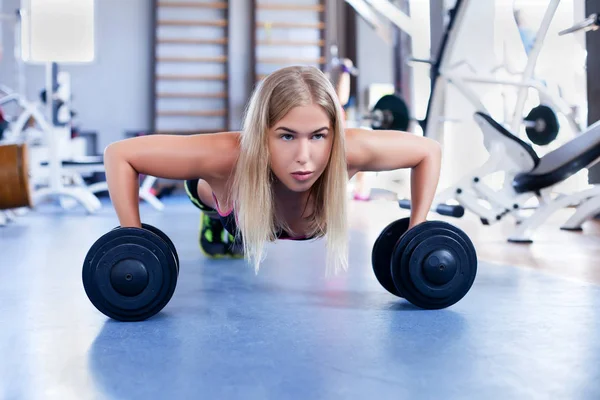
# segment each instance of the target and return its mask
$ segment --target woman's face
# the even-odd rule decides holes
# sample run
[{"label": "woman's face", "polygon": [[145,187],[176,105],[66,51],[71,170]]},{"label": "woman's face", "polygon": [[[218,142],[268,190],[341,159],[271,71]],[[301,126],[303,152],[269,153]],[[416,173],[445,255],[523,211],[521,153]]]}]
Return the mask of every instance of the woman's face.
[{"label": "woman's face", "polygon": [[268,143],[271,160],[271,169],[280,182],[284,184],[289,190],[296,192],[302,192],[310,189],[326,168],[330,156],[334,133],[328,117],[324,110],[317,105],[295,107],[269,130],[268,137]]}]

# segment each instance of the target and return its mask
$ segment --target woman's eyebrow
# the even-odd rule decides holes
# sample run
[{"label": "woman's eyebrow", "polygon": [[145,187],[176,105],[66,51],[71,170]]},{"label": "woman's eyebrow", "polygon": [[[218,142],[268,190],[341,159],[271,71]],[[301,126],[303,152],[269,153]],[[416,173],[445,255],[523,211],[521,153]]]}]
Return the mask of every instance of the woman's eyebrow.
[{"label": "woman's eyebrow", "polygon": [[[289,128],[285,127],[279,127],[275,130],[282,130],[286,131],[290,133],[299,133]],[[322,127],[312,132],[313,133],[317,133],[319,132],[327,129],[328,131],[328,127]]]}]

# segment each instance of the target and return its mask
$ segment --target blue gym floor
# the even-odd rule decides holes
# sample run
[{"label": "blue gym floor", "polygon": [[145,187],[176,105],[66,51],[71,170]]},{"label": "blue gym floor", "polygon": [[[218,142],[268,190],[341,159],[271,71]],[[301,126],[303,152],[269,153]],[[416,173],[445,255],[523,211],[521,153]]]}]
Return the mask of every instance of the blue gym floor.
[{"label": "blue gym floor", "polygon": [[110,321],[90,304],[81,285],[81,262],[95,239],[118,224],[109,203],[98,215],[88,216],[80,209],[65,212],[48,205],[0,229],[0,399],[392,399],[600,399],[600,288],[529,269],[480,263],[478,277],[470,293],[454,307],[438,311],[422,311],[384,291],[373,275],[370,262],[372,245],[380,230],[392,220],[408,215],[392,202],[351,203],[351,262],[349,272],[331,279],[324,279],[325,243],[283,241],[270,245],[267,259],[258,275],[241,260],[211,260],[202,255],[197,244],[199,212],[183,198],[169,198],[162,214],[142,203],[142,219],[160,228],[174,240],[182,263],[176,293],[165,309],[153,319],[133,324]]}]

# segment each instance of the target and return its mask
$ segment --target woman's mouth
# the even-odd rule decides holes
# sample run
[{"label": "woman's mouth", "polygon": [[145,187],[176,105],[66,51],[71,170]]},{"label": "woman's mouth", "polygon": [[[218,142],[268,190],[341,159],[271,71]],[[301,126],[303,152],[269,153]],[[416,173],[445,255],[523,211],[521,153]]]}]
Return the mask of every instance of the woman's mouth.
[{"label": "woman's mouth", "polygon": [[293,172],[292,175],[296,180],[301,181],[305,181],[311,178],[313,173],[314,172],[308,171],[295,171],[297,172]]}]

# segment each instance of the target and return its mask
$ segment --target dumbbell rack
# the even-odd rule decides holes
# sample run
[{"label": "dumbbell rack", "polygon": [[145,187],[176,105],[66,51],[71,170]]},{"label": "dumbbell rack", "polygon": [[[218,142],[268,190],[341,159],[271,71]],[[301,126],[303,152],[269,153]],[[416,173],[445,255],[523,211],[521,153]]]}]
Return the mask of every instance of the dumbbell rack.
[{"label": "dumbbell rack", "polygon": [[290,65],[312,65],[324,70],[326,66],[326,43],[325,39],[326,29],[326,0],[318,0],[317,4],[312,0],[297,0],[293,2],[280,0],[252,0],[251,10],[253,26],[251,64],[255,81],[260,81],[267,75],[277,69]]},{"label": "dumbbell rack", "polygon": [[156,133],[187,134],[216,132],[229,130],[228,36],[229,14],[229,0],[191,0],[186,1],[154,0],[154,36],[153,53],[154,67],[153,82],[152,131]]}]

